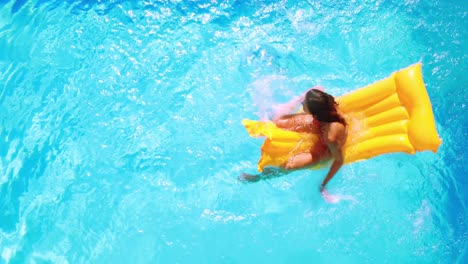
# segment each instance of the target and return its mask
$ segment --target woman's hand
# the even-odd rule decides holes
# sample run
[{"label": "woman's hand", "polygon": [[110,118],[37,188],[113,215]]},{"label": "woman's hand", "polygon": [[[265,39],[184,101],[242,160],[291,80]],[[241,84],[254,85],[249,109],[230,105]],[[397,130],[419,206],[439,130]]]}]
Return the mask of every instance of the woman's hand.
[{"label": "woman's hand", "polygon": [[[273,113],[272,120],[278,119],[289,114],[292,114],[301,104],[305,99],[305,96],[309,89],[308,90],[302,93],[302,94],[291,99],[288,103],[282,104],[277,105],[272,107]],[[312,89],[320,90],[320,91],[324,92],[324,88],[320,86],[316,86],[311,88]]]}]

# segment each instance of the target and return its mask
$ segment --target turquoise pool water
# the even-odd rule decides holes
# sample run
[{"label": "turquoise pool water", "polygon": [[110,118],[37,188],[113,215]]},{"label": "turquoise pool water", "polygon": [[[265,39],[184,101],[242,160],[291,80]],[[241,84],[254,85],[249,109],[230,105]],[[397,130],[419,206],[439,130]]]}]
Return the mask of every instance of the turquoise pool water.
[{"label": "turquoise pool water", "polygon": [[[468,256],[466,141],[468,134],[467,102],[468,96],[468,29],[467,25],[468,3],[464,1],[154,1],[67,1],[1,0],[0,9],[0,263],[467,263]],[[327,170],[296,172],[287,176],[251,184],[243,184],[236,179],[243,172],[255,172],[261,140],[249,138],[240,122],[244,118],[259,118],[271,104],[283,102],[316,84],[323,85],[331,94],[340,95],[388,76],[392,72],[417,62],[422,62],[424,78],[432,102],[438,130],[443,142],[438,153],[390,154],[344,167],[329,185],[329,192],[353,197],[335,204],[326,204],[317,189]]]}]

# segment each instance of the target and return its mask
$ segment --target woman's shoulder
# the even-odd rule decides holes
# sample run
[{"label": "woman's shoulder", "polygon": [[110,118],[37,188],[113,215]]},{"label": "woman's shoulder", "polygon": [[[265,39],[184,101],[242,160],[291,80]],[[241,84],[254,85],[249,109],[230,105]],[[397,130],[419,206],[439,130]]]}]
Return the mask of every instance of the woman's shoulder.
[{"label": "woman's shoulder", "polygon": [[341,130],[343,130],[344,131],[346,127],[343,123],[339,122],[331,122],[330,125],[330,129]]},{"label": "woman's shoulder", "polygon": [[341,141],[343,137],[344,137],[346,133],[346,129],[345,125],[339,122],[333,122],[329,124],[328,132],[326,137],[326,141],[329,143],[338,142],[336,141]]}]

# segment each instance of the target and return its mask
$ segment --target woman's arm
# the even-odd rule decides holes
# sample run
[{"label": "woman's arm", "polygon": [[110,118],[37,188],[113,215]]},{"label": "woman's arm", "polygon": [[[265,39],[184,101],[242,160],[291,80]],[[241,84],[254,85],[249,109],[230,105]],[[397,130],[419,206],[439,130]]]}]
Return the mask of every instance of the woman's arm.
[{"label": "woman's arm", "polygon": [[[305,100],[305,96],[309,89],[308,89],[300,95],[293,98],[287,103],[278,105],[274,107],[274,112],[272,118],[274,121],[279,119],[282,117],[288,116],[288,114],[290,114],[299,107],[300,104]],[[310,89],[315,89],[319,90],[324,91],[324,88],[320,86],[316,86]]]},{"label": "woman's arm", "polygon": [[342,124],[338,123],[331,123],[326,136],[325,140],[329,149],[333,160],[334,160],[327,175],[321,184],[320,191],[323,191],[326,185],[336,174],[343,164],[344,160],[343,154],[341,148],[342,142],[343,141],[339,140],[345,136],[345,128]]},{"label": "woman's arm", "polygon": [[343,164],[343,155],[340,147],[337,142],[332,142],[334,143],[327,143],[328,146],[330,150],[332,157],[334,160],[327,175],[323,181],[321,185],[320,189],[321,193],[324,189],[326,185],[335,175],[341,167]]},{"label": "woman's arm", "polygon": [[287,103],[274,106],[272,120],[274,121],[284,117],[290,116],[293,111],[296,110],[301,103],[304,100],[306,92],[305,92],[299,96],[295,97],[292,99]]},{"label": "woman's arm", "polygon": [[287,130],[293,131],[301,133],[315,133],[317,134],[321,132],[318,126],[314,126],[314,119],[312,115],[301,113],[303,114],[296,114],[286,115],[279,118],[273,121],[277,127]]}]

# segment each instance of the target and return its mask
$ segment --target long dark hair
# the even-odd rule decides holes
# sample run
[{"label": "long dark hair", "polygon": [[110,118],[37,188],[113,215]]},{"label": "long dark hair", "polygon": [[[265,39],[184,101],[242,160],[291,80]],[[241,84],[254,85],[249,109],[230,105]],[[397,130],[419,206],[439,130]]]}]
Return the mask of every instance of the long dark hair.
[{"label": "long dark hair", "polygon": [[346,122],[344,118],[338,114],[337,107],[338,105],[335,100],[334,97],[326,93],[316,89],[310,89],[306,94],[304,102],[304,105],[311,114],[320,122],[330,123],[334,122],[338,122],[346,126]]}]

